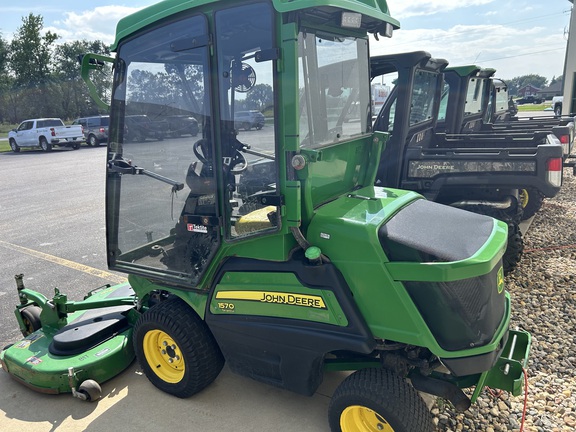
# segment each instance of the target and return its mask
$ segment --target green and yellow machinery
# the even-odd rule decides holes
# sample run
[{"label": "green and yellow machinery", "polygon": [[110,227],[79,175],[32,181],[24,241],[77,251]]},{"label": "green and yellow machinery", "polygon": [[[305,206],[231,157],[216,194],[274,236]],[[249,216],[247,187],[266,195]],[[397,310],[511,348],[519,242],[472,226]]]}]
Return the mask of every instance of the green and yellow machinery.
[{"label": "green and yellow machinery", "polygon": [[[389,135],[371,131],[369,36],[390,36],[399,23],[390,16],[385,0],[280,0],[264,1],[164,0],[119,21],[113,59],[90,53],[81,59],[86,80],[110,61],[113,70],[106,182],[107,251],[109,268],[129,274],[128,284],[101,288],[77,303],[58,293],[49,301],[18,283],[20,304],[15,311],[25,338],[0,353],[4,370],[34,389],[56,393],[70,391],[83,399],[97,399],[97,384],[114,376],[136,356],[146,376],[158,388],[181,399],[195,394],[213,382],[226,362],[233,372],[305,395],[314,394],[326,371],[353,371],[335,391],[328,411],[332,431],[431,431],[431,416],[419,392],[443,397],[465,411],[486,386],[521,394],[531,337],[524,331],[510,330],[511,298],[505,289],[501,260],[507,237],[506,225],[492,218],[429,202],[415,192],[373,186],[382,151]],[[168,116],[192,116],[199,124],[198,137],[171,137],[160,141],[126,140],[126,117],[138,115],[160,126]],[[258,110],[266,117],[262,129],[238,131],[234,112]]]}]

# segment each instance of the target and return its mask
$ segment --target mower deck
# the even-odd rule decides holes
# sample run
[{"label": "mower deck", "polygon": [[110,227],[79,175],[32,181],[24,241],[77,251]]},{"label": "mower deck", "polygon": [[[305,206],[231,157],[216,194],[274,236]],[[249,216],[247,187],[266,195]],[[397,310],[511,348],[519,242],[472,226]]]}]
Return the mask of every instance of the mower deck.
[{"label": "mower deck", "polygon": [[[0,354],[0,361],[4,370],[21,383],[39,392],[53,394],[73,392],[72,388],[88,379],[101,383],[112,378],[129,366],[135,357],[131,341],[132,327],[137,315],[132,306],[113,306],[76,312],[68,316],[68,324],[59,329],[45,326],[30,334],[20,341],[4,349]],[[126,285],[119,285],[102,291],[91,296],[88,301],[94,301],[107,298],[133,295],[131,288]]]}]

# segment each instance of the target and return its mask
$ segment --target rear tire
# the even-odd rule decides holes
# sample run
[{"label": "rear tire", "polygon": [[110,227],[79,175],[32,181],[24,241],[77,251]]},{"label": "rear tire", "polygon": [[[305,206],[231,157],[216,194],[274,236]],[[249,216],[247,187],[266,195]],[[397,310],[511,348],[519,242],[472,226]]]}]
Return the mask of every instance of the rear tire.
[{"label": "rear tire", "polygon": [[48,152],[52,150],[52,145],[49,143],[48,142],[45,137],[41,137],[39,142],[40,146],[40,147],[44,152]]},{"label": "rear tire", "polygon": [[178,298],[172,298],[164,301],[152,307],[139,318],[135,326],[133,340],[136,355],[144,372],[153,385],[165,392],[180,398],[189,397],[202,390],[216,379],[224,364],[224,359],[214,338],[204,321],[182,300]]},{"label": "rear tire", "polygon": [[432,418],[423,400],[415,389],[397,374],[385,369],[368,368],[357,371],[345,379],[336,390],[332,398],[329,408],[329,423],[332,432],[359,432],[372,431],[395,432],[429,432],[433,430]]},{"label": "rear tire", "polygon": [[87,142],[88,147],[89,146],[93,146],[96,147],[100,144],[98,139],[93,135],[89,135]]},{"label": "rear tire", "polygon": [[523,209],[522,220],[526,220],[530,218],[536,214],[540,209],[543,203],[545,196],[541,192],[536,189],[532,188],[525,188],[520,190],[519,201]]},{"label": "rear tire", "polygon": [[518,265],[522,256],[524,247],[522,235],[518,224],[512,221],[505,221],[508,225],[508,244],[505,252],[503,256],[503,266],[504,274],[506,275],[512,272]]}]

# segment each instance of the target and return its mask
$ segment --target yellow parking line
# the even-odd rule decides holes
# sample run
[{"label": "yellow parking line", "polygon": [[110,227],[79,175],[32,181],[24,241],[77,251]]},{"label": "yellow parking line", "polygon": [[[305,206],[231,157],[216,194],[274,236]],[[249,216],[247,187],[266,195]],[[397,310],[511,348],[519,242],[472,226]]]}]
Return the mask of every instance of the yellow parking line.
[{"label": "yellow parking line", "polygon": [[121,283],[126,282],[127,278],[102,270],[98,269],[75,262],[34,250],[20,246],[0,240],[0,245],[10,250],[19,252],[54,263],[104,279],[114,283]]}]

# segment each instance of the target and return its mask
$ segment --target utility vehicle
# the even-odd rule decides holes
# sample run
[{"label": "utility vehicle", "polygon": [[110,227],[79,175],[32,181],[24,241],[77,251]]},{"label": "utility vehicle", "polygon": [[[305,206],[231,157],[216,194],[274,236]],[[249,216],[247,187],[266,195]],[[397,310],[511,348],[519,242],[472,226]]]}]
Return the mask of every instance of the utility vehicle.
[{"label": "utility vehicle", "polygon": [[473,65],[468,66],[448,67],[444,71],[444,77],[445,83],[436,131],[451,134],[484,134],[525,137],[530,133],[534,134],[553,133],[560,141],[563,146],[564,159],[571,153],[575,136],[575,118],[571,116],[542,116],[522,118],[510,115],[509,108],[509,101],[507,85],[501,80],[493,77],[496,69],[482,68]]},{"label": "utility vehicle", "polygon": [[[450,134],[465,134],[469,138],[473,137],[482,138],[482,135],[513,137],[519,139],[552,132],[560,141],[563,151],[564,166],[575,166],[571,155],[575,137],[575,118],[571,116],[543,116],[520,118],[510,115],[508,91],[507,86],[503,81],[493,77],[495,69],[483,69],[477,66],[471,66],[449,67],[444,71],[445,86],[442,96],[441,107],[436,130]],[[520,189],[519,197],[522,208],[522,219],[528,219],[538,211],[545,197],[551,197],[532,184]]]},{"label": "utility vehicle", "polygon": [[[226,362],[232,371],[306,396],[315,393],[326,371],[353,371],[333,394],[328,411],[332,431],[390,430],[411,432],[432,430],[431,416],[418,391],[449,399],[459,410],[466,410],[487,385],[520,395],[530,348],[530,334],[510,328],[511,301],[503,283],[502,258],[506,241],[506,225],[497,220],[428,201],[415,192],[374,186],[380,153],[387,144],[388,134],[372,131],[368,36],[390,36],[397,25],[383,0],[205,1],[166,0],[125,18],[118,24],[114,58],[86,54],[82,60],[85,77],[110,60],[114,67],[106,191],[107,244],[109,268],[128,273],[129,284],[99,289],[82,302],[70,302],[59,292],[49,302],[18,282],[20,300],[16,314],[25,338],[0,354],[4,370],[39,391],[74,391],[80,398],[95,399],[95,382],[111,378],[135,354],[146,376],[158,388],[182,399],[200,391],[214,380]],[[187,111],[200,122],[201,136],[150,142],[125,142],[124,119],[135,112],[163,112],[163,103]],[[270,88],[273,105],[266,110],[270,123],[260,131],[236,131],[233,113],[244,105],[252,89]]]},{"label": "utility vehicle", "polygon": [[[371,59],[372,78],[380,81],[383,74],[398,74],[397,83],[375,121],[373,129],[392,133],[382,154],[380,166],[376,179],[377,185],[413,190],[437,202],[496,217],[508,223],[508,245],[504,258],[504,268],[507,273],[517,266],[524,248],[519,225],[521,212],[517,202],[519,188],[532,187],[549,196],[553,196],[560,190],[562,177],[562,147],[558,139],[549,132],[518,133],[452,134],[440,133],[436,131],[437,118],[445,119],[446,104],[439,114],[444,86],[443,74],[448,63],[443,59],[436,59],[424,51],[377,56]],[[481,93],[472,92],[468,99],[468,106],[481,97]]]}]

